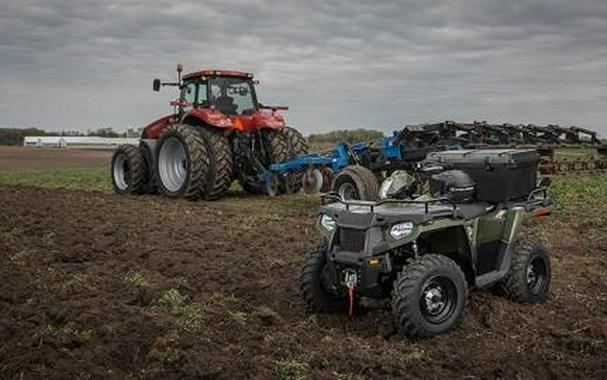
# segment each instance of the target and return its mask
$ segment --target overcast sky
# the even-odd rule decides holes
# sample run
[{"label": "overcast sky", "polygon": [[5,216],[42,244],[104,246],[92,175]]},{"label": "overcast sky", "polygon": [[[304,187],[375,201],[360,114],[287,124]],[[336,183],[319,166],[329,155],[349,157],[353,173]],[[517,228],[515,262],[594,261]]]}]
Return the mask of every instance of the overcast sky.
[{"label": "overcast sky", "polygon": [[41,126],[54,130],[141,126],[171,111],[168,102],[175,94],[170,87],[160,94],[151,91],[152,78],[172,79],[176,62],[183,62],[186,72],[210,67],[252,71],[261,82],[257,90],[263,104],[289,105],[288,122],[306,134],[338,128],[368,127],[389,131],[405,124],[448,120],[524,123],[577,125],[593,128],[607,135],[607,0],[584,0],[354,1],[284,1],[236,0],[200,1],[136,0],[0,0],[0,125]]}]

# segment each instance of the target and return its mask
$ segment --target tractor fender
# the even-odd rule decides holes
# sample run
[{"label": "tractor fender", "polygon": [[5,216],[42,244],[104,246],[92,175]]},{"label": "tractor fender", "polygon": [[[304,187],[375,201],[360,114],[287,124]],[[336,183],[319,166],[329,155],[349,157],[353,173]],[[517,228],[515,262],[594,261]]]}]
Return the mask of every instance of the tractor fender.
[{"label": "tractor fender", "polygon": [[149,124],[144,128],[142,132],[141,139],[158,139],[160,135],[173,121],[173,115],[171,114],[156,120]]},{"label": "tractor fender", "polygon": [[188,112],[182,116],[181,123],[194,125],[199,124],[203,124],[214,127],[222,129],[232,129],[234,126],[232,121],[229,117],[222,113],[216,110],[210,109],[193,109]]},{"label": "tractor fender", "polygon": [[272,130],[281,129],[286,127],[286,122],[283,116],[275,112],[265,112],[259,111],[252,114],[253,121],[253,125],[255,125],[257,129],[274,129]]}]

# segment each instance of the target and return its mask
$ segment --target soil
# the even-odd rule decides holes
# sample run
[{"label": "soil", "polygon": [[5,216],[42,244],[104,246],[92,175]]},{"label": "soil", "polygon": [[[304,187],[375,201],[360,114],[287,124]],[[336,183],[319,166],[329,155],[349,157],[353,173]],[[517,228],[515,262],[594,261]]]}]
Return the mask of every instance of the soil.
[{"label": "soil", "polygon": [[346,379],[435,378],[607,378],[607,233],[596,234],[594,239],[584,239],[588,226],[581,222],[562,223],[550,218],[528,230],[552,251],[553,269],[552,293],[546,304],[518,305],[490,292],[472,291],[463,325],[452,333],[413,343],[395,334],[389,311],[359,309],[351,320],[346,314],[308,315],[298,292],[298,276],[302,258],[319,241],[313,227],[316,199],[300,197],[240,197],[212,203],[165,200],[159,197],[121,197],[102,193],[0,186],[0,378],[280,378]]},{"label": "soil", "polygon": [[4,146],[0,146],[0,171],[10,171],[33,170],[73,168],[86,168],[107,167],[111,157],[112,151],[108,150],[77,149],[55,148],[38,148],[26,147]]}]

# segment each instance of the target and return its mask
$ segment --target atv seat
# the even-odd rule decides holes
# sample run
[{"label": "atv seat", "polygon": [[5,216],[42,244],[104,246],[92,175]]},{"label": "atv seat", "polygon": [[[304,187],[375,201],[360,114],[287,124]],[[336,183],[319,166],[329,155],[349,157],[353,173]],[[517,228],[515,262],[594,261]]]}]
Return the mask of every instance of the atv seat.
[{"label": "atv seat", "polygon": [[468,204],[458,204],[454,212],[453,205],[436,205],[430,206],[428,212],[434,218],[445,218],[452,217],[461,218],[467,220],[479,217],[494,207],[486,203],[472,203]]},{"label": "atv seat", "polygon": [[455,215],[466,220],[475,218],[480,216],[494,208],[494,206],[482,202],[480,203],[462,204],[458,204],[456,210]]}]

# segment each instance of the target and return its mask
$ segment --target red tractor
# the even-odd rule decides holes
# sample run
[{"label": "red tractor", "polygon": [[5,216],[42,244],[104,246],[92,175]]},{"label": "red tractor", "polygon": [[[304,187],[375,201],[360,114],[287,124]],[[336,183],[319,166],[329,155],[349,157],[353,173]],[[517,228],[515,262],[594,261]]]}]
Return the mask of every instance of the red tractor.
[{"label": "red tractor", "polygon": [[112,160],[112,178],[114,191],[119,194],[140,194],[158,192],[167,197],[176,198],[214,200],[220,198],[230,187],[233,180],[238,180],[245,191],[254,194],[293,193],[301,188],[301,174],[289,174],[284,176],[270,189],[260,181],[258,174],[264,171],[270,164],[284,161],[307,153],[307,146],[304,138],[298,131],[286,125],[285,119],[277,111],[288,108],[265,106],[258,102],[253,75],[245,72],[220,70],[205,70],[182,75],[182,66],[177,65],[178,82],[162,82],[156,78],[153,83],[154,92],[165,86],[177,86],[180,91],[179,99],[171,102],[174,109],[173,113],[156,120],[144,128],[139,146],[122,145],[115,150]]}]

